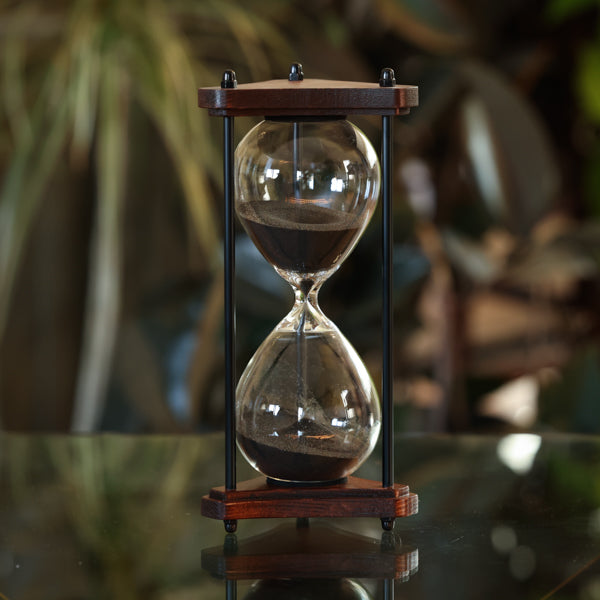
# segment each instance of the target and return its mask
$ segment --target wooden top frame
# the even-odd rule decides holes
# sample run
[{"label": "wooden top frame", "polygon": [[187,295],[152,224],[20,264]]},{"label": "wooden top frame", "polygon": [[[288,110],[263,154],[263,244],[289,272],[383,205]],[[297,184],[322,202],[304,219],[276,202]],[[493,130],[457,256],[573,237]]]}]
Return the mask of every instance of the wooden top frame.
[{"label": "wooden top frame", "polygon": [[313,79],[304,79],[300,81],[290,81],[281,79],[247,84],[241,84],[234,88],[208,87],[198,89],[198,106],[209,110],[209,114],[216,116],[264,116],[268,117],[323,116],[341,116],[361,114],[380,115],[403,115],[418,105],[418,90],[417,86],[397,85],[390,87],[382,87],[376,83],[368,83]]}]

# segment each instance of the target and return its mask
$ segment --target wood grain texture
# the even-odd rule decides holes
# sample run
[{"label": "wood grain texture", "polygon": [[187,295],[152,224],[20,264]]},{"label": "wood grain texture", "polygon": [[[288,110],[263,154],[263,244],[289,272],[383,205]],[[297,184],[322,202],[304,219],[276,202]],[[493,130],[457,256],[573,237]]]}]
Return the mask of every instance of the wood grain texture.
[{"label": "wood grain texture", "polygon": [[416,86],[397,85],[393,87],[381,87],[375,83],[350,82],[315,79],[306,79],[301,81],[274,80],[240,85],[236,88],[224,89],[217,87],[199,88],[198,93],[198,106],[209,110],[209,114],[219,116],[330,116],[361,114],[386,115],[398,115],[407,114],[412,107],[418,106],[418,90]]},{"label": "wood grain texture", "polygon": [[202,514],[210,518],[224,520],[233,520],[253,518],[366,517],[391,518],[409,516],[418,512],[418,496],[410,492],[408,486],[397,484],[393,487],[385,488],[378,482],[353,477],[349,477],[347,482],[331,486],[307,487],[285,487],[269,485],[263,477],[239,483],[236,490],[227,490],[223,487],[213,488],[209,495],[202,497],[201,510]]},{"label": "wood grain texture", "polygon": [[294,525],[281,525],[267,532],[244,540],[236,539],[237,544],[234,550],[223,546],[208,548],[202,551],[202,567],[216,577],[236,580],[273,578],[338,578],[351,577],[355,578],[396,579],[406,578],[418,568],[418,551],[399,543],[389,548],[380,541],[339,529],[326,523],[313,523],[308,527],[298,528]]}]

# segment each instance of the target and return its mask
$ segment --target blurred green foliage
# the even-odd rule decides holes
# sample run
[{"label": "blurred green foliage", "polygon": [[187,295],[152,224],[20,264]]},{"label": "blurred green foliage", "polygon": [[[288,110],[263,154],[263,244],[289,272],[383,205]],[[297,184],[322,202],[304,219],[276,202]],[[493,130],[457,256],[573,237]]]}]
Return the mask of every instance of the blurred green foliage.
[{"label": "blurred green foliage", "polygon": [[[124,3],[81,0],[72,3],[52,2],[6,3],[3,7],[1,134],[3,178],[0,201],[0,340],[5,330],[16,279],[39,212],[58,171],[65,169],[74,176],[83,171],[93,177],[94,223],[91,233],[87,303],[74,404],[73,428],[82,429],[97,427],[116,340],[122,294],[124,215],[128,197],[135,186],[129,167],[136,155],[149,151],[131,137],[139,113],[146,115],[159,143],[166,147],[207,270],[219,268],[219,223],[212,200],[214,186],[219,189],[218,163],[210,141],[215,137],[207,114],[197,109],[193,101],[195,86],[220,81],[221,62],[231,53],[255,78],[267,74],[272,61],[268,57],[286,51],[286,41],[270,23],[236,3],[145,0]],[[264,10],[274,9],[275,2],[263,2]]]},{"label": "blurred green foliage", "polygon": [[[399,82],[419,85],[421,104],[408,118],[396,120],[395,145],[397,389],[402,428],[466,429],[478,427],[482,397],[478,381],[507,383],[527,375],[545,392],[567,382],[571,362],[596,343],[600,235],[595,225],[600,189],[598,1],[460,2],[388,0],[338,2],[332,1],[140,0],[125,3],[78,0],[74,2],[2,2],[0,31],[2,92],[0,96],[0,403],[5,428],[93,429],[100,426],[177,431],[218,425],[222,416],[221,397],[220,161],[221,123],[195,107],[195,88],[219,83],[223,69],[234,67],[241,82],[285,76],[291,60],[301,60],[309,77],[375,81],[382,66],[393,66]],[[376,225],[323,292],[323,306],[362,353],[375,379],[379,370],[378,293],[378,240]],[[289,295],[275,281],[240,275],[238,360],[248,360],[263,335],[289,309]],[[367,117],[358,123],[377,144],[380,123]],[[244,273],[256,273],[265,267],[250,249]],[[557,410],[568,414],[576,410],[579,400],[571,396]],[[555,370],[551,384],[540,374],[546,367]],[[528,426],[567,422],[560,417]],[[238,137],[249,123],[239,118]]]}]

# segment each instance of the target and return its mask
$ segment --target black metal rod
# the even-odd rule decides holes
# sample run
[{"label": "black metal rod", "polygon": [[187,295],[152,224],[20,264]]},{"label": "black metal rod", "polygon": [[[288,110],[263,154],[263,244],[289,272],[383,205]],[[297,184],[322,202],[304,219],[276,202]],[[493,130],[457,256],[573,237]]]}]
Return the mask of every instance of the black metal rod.
[{"label": "black metal rod", "polygon": [[224,212],[224,299],[225,321],[225,417],[226,489],[236,489],[236,442],[235,419],[235,395],[236,383],[235,360],[235,337],[236,333],[235,314],[235,243],[234,210],[234,130],[233,117],[226,116],[224,120],[224,197],[225,203]]},{"label": "black metal rod", "polygon": [[392,199],[392,116],[382,116],[382,150],[381,154],[382,170],[382,246],[383,260],[382,319],[383,341],[382,388],[382,440],[383,446],[382,469],[382,487],[391,487],[394,481],[393,444],[394,425],[393,404],[393,222]]},{"label": "black metal rod", "polygon": [[226,600],[237,600],[237,581],[235,580],[226,580]]},{"label": "black metal rod", "polygon": [[392,579],[385,579],[384,582],[384,600],[394,600],[395,590],[394,584],[394,580]]},{"label": "black metal rod", "polygon": [[293,124],[293,171],[294,169],[293,178],[293,183],[294,187],[293,191],[295,200],[300,198],[300,184],[299,171],[301,167],[300,164],[301,160],[300,155],[300,123],[296,121]]}]

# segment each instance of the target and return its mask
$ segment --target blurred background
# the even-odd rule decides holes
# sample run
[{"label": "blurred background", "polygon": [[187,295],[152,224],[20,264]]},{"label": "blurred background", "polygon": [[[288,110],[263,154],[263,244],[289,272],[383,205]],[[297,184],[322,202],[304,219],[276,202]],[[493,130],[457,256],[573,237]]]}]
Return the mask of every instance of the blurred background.
[{"label": "blurred background", "polygon": [[[600,431],[599,299],[600,295],[600,4],[597,0],[258,0],[70,0],[0,1],[0,427],[5,430],[171,432],[216,430],[223,421],[221,121],[196,107],[196,87],[218,85],[224,68],[234,68],[240,82],[287,77],[290,62],[301,61],[307,77],[377,81],[382,67],[393,67],[399,83],[420,86],[420,108],[395,121],[395,396],[397,431]],[[321,306],[357,348],[377,382],[380,373],[380,263],[378,212],[362,241],[321,293]],[[238,243],[238,347],[239,373],[264,337],[290,309],[293,295],[240,232]],[[378,147],[381,127],[377,118],[356,121]],[[237,118],[238,141],[254,122]]]}]

